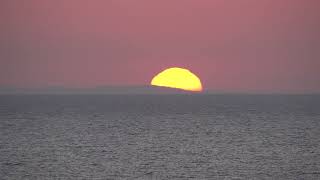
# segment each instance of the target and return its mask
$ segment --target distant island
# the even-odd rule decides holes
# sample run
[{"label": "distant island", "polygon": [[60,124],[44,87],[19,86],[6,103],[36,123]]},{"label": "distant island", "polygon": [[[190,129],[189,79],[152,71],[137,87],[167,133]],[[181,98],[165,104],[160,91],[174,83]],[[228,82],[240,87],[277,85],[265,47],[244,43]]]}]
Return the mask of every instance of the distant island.
[{"label": "distant island", "polygon": [[0,87],[0,94],[194,94],[194,92],[190,92],[179,89],[161,87],[153,86],[101,86],[103,87],[87,88],[75,88],[59,87],[55,87],[33,88],[25,88],[5,87]]}]

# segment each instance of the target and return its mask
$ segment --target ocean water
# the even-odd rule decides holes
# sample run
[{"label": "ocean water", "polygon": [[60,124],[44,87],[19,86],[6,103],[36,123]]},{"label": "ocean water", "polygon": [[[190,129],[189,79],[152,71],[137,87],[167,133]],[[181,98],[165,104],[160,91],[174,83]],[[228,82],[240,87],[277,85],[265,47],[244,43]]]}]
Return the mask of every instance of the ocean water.
[{"label": "ocean water", "polygon": [[0,179],[153,179],[320,179],[320,96],[310,95],[199,95],[4,95],[0,96]]}]

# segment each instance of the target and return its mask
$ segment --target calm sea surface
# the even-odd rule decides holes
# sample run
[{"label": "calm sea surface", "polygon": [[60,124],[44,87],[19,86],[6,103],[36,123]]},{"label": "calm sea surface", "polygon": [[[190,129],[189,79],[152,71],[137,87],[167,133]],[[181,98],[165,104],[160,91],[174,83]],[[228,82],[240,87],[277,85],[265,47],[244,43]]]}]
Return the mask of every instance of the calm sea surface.
[{"label": "calm sea surface", "polygon": [[8,96],[2,95],[0,99],[0,179],[185,179],[320,179],[320,96],[312,95],[299,96],[287,95],[12,95]]}]

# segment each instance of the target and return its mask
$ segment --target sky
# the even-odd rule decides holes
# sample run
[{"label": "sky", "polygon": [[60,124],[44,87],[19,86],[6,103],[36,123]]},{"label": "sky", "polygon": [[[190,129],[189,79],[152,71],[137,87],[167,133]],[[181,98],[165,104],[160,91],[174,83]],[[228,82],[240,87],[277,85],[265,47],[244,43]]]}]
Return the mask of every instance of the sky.
[{"label": "sky", "polygon": [[202,82],[205,89],[214,91],[253,92],[320,92],[320,0],[175,0],[163,0],[159,1],[145,0],[53,0],[30,0],[26,1],[10,0],[0,0],[0,86],[11,87],[53,87],[57,86],[86,88],[104,86],[129,86],[148,85],[154,75],[169,67],[184,67],[198,75]]}]

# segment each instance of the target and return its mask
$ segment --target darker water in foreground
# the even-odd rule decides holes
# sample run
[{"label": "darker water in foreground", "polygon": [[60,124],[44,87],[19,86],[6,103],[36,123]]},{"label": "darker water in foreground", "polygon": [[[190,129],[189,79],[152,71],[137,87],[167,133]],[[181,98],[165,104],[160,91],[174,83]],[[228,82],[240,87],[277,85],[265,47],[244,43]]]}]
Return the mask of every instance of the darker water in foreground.
[{"label": "darker water in foreground", "polygon": [[299,96],[287,95],[13,95],[7,96],[1,95],[0,100],[0,179],[152,179],[210,179],[320,179],[320,96],[312,95]]}]

